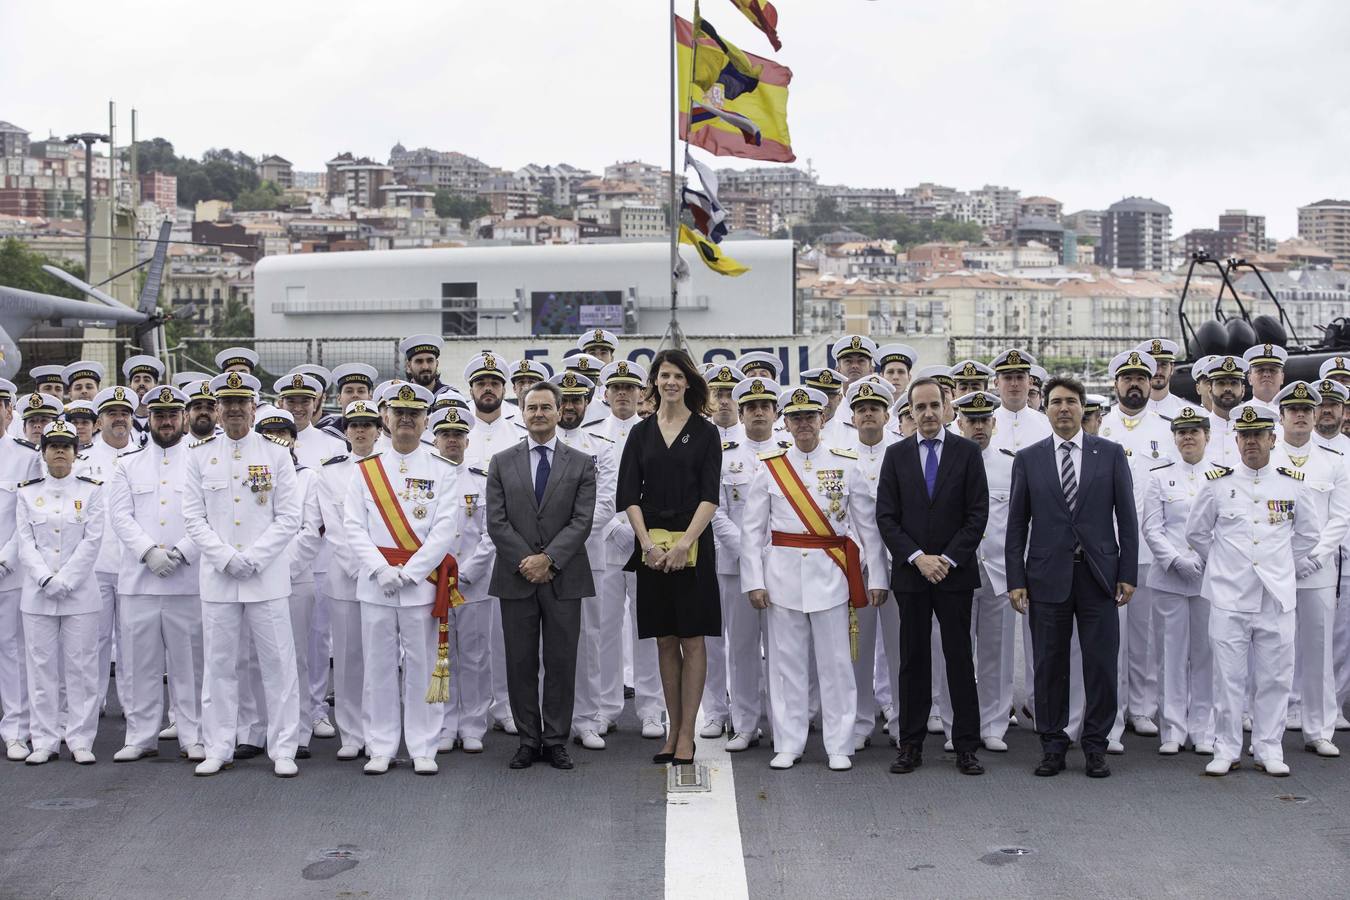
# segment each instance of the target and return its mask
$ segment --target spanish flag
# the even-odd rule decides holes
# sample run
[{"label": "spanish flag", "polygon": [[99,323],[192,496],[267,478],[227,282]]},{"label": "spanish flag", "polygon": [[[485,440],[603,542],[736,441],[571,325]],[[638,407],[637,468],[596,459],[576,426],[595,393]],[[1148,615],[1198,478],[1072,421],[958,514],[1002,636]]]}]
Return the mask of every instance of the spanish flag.
[{"label": "spanish flag", "polygon": [[776,32],[777,20],[777,12],[773,5],[767,0],[731,0],[732,4],[761,31],[765,34],[776,52],[781,50],[781,43]]},{"label": "spanish flag", "polygon": [[747,272],[749,268],[723,253],[720,248],[705,237],[680,223],[679,230],[679,242],[693,246],[698,252],[700,257],[707,267],[720,274],[730,276],[738,276]]},{"label": "spanish flag", "polygon": [[[722,48],[734,49],[701,32],[696,55],[694,51],[693,24],[677,16],[675,22],[678,46],[680,121],[680,137],[692,145],[716,155],[776,162],[793,162],[795,157],[790,145],[786,111],[791,70],[772,61],[735,49],[734,58]],[[739,67],[746,63],[758,73],[751,77]],[[726,84],[727,77],[735,83]]]}]

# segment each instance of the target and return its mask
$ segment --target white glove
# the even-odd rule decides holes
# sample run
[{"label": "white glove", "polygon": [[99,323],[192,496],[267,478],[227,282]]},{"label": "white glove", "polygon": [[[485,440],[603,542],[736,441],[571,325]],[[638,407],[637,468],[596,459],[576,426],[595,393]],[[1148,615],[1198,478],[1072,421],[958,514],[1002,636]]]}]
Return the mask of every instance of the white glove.
[{"label": "white glove", "polygon": [[380,587],[386,596],[393,596],[402,585],[404,578],[401,567],[385,565],[373,573]]},{"label": "white glove", "polygon": [[60,601],[68,599],[72,592],[72,588],[65,583],[62,579],[54,575],[42,587],[42,593],[51,600]]},{"label": "white glove", "polygon": [[251,577],[254,573],[254,568],[252,564],[241,555],[237,553],[228,561],[224,573],[238,580],[243,580]]},{"label": "white glove", "polygon": [[1178,575],[1188,580],[1193,580],[1203,576],[1204,564],[1197,554],[1193,554],[1177,557],[1173,564],[1174,569]]},{"label": "white glove", "polygon": [[1296,578],[1304,578],[1321,569],[1322,564],[1319,558],[1310,556],[1304,558],[1297,563],[1296,568]]},{"label": "white glove", "polygon": [[168,576],[177,568],[177,564],[172,558],[168,552],[158,547],[152,547],[146,554],[143,561],[154,574],[162,578]]},{"label": "white glove", "polygon": [[402,566],[398,566],[398,571],[400,575],[400,587],[408,587],[416,585],[419,582],[415,578],[404,571]]}]

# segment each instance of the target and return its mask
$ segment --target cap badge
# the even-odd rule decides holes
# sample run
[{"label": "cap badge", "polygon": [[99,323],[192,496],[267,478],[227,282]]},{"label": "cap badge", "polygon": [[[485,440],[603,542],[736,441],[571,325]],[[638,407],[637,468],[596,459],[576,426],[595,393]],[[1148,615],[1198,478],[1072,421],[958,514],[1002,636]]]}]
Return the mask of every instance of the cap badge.
[{"label": "cap badge", "polygon": [[806,391],[798,388],[793,394],[791,398],[791,403],[794,405],[800,405],[810,402],[810,398]]},{"label": "cap badge", "polygon": [[730,368],[726,366],[722,366],[719,371],[716,380],[724,382],[731,381],[732,379],[732,374]]},{"label": "cap badge", "polygon": [[406,384],[399,388],[398,399],[401,401],[410,401],[416,399],[416,395],[414,389],[409,385]]},{"label": "cap badge", "polygon": [[1254,408],[1249,406],[1244,409],[1240,420],[1245,423],[1250,423],[1257,420],[1258,416]]},{"label": "cap badge", "polygon": [[171,388],[166,387],[161,390],[159,397],[159,401],[166,404],[173,402],[173,394]]},{"label": "cap badge", "polygon": [[227,375],[226,386],[231,389],[237,389],[243,386],[242,378],[236,370]]},{"label": "cap badge", "polygon": [[764,385],[762,380],[758,379],[754,379],[751,384],[750,391],[752,393],[764,393]]},{"label": "cap badge", "polygon": [[489,353],[484,355],[482,368],[488,370],[496,370],[497,367],[495,359],[493,355]]}]

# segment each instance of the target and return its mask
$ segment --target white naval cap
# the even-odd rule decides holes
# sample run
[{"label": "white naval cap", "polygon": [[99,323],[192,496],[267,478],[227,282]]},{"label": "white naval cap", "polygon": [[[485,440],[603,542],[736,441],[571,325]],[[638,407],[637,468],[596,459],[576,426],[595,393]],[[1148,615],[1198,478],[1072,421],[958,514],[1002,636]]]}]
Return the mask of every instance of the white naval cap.
[{"label": "white naval cap", "polygon": [[237,397],[256,399],[261,389],[261,382],[254,375],[236,370],[220,373],[212,379],[209,386],[211,392],[216,398]]},{"label": "white naval cap", "polygon": [[1327,379],[1334,375],[1342,375],[1350,378],[1350,357],[1342,356],[1335,356],[1323,361],[1319,367],[1319,379]]},{"label": "white naval cap", "polygon": [[363,384],[369,389],[373,389],[378,375],[377,369],[370,364],[355,362],[357,363],[345,363],[334,368],[331,372],[332,381],[340,389],[347,383]]},{"label": "white naval cap", "polygon": [[581,374],[592,380],[598,379],[603,365],[598,358],[591,354],[577,351],[569,354],[561,360],[564,368]]},{"label": "white naval cap", "polygon": [[216,367],[222,371],[232,368],[242,366],[251,372],[259,366],[259,356],[253,349],[242,347],[229,347],[215,354],[214,360]]},{"label": "white naval cap", "polygon": [[1174,362],[1180,350],[1178,343],[1168,339],[1156,338],[1141,342],[1135,349],[1143,353],[1147,353],[1159,362]]},{"label": "white naval cap", "polygon": [[1233,428],[1238,431],[1252,431],[1266,429],[1274,429],[1276,422],[1276,414],[1272,409],[1264,404],[1252,401],[1248,401],[1234,408],[1230,415],[1230,420],[1233,424]]},{"label": "white naval cap", "polygon": [[606,365],[599,374],[599,381],[605,387],[627,385],[641,387],[646,386],[648,375],[646,368],[637,362],[625,360],[617,360]]},{"label": "white naval cap", "polygon": [[0,400],[12,402],[14,399],[17,391],[17,387],[13,382],[0,377]]},{"label": "white naval cap", "polygon": [[857,355],[864,356],[870,360],[874,359],[877,349],[877,343],[869,337],[857,334],[850,334],[842,337],[832,345],[832,355],[837,360],[850,355]]},{"label": "white naval cap", "polygon": [[440,337],[430,334],[418,334],[406,338],[399,343],[398,348],[400,355],[408,360],[417,355],[429,353],[438,357],[442,354],[444,342]]},{"label": "white naval cap", "polygon": [[1318,381],[1317,388],[1324,402],[1331,400],[1338,400],[1343,403],[1350,401],[1350,388],[1340,382],[1327,378]]},{"label": "white naval cap", "polygon": [[43,365],[31,368],[30,375],[36,385],[51,384],[64,385],[64,367],[59,365]]},{"label": "white naval cap", "polygon": [[888,382],[869,379],[861,379],[849,387],[846,392],[845,401],[851,409],[858,404],[866,402],[878,402],[888,409],[893,401],[894,393],[892,386]]},{"label": "white naval cap", "polygon": [[744,354],[735,360],[734,365],[749,377],[754,370],[760,369],[770,371],[774,380],[780,379],[783,367],[781,360],[776,356],[770,353],[762,351],[755,351]]},{"label": "white naval cap", "polygon": [[1243,358],[1251,368],[1262,365],[1275,365],[1283,367],[1288,357],[1288,352],[1281,345],[1270,343],[1263,343],[1251,347],[1243,353]]},{"label": "white naval cap", "polygon": [[101,383],[105,377],[106,373],[104,366],[96,361],[86,360],[80,360],[64,367],[62,374],[63,379],[66,385],[71,385],[76,379],[91,379],[97,383]]},{"label": "white naval cap", "polygon": [[343,427],[355,423],[367,423],[374,424],[379,422],[379,412],[374,400],[357,399],[348,403],[343,412]]},{"label": "white naval cap", "polygon": [[1109,370],[1113,379],[1130,374],[1142,374],[1150,378],[1156,373],[1157,363],[1153,356],[1146,352],[1137,349],[1120,353],[1113,357],[1109,365]]},{"label": "white naval cap", "polygon": [[1038,363],[1036,358],[1020,348],[1010,348],[996,355],[991,363],[992,370],[999,374],[1017,372],[1025,372]]},{"label": "white naval cap", "polygon": [[326,392],[328,386],[332,384],[334,376],[331,370],[318,364],[301,364],[290,369],[287,374],[303,373],[314,377],[320,384],[320,393]]},{"label": "white naval cap", "polygon": [[589,352],[594,348],[607,349],[612,352],[617,349],[617,338],[615,334],[602,328],[597,328],[582,334],[578,339],[576,346],[579,351]]},{"label": "white naval cap", "polygon": [[68,422],[58,419],[44,426],[40,445],[44,448],[50,443],[63,443],[78,444],[77,434]]},{"label": "white naval cap", "polygon": [[477,380],[484,378],[495,378],[506,382],[505,359],[492,351],[488,350],[473,357],[465,367],[463,373],[465,383],[471,386]]},{"label": "white naval cap", "polygon": [[100,414],[115,408],[120,408],[133,412],[140,403],[140,397],[130,388],[118,385],[105,388],[97,393],[93,399],[94,404]]},{"label": "white naval cap", "polygon": [[1209,379],[1222,378],[1230,378],[1240,380],[1250,367],[1245,359],[1228,355],[1214,356],[1207,365],[1204,373]]},{"label": "white naval cap", "polygon": [[980,390],[967,393],[953,401],[953,405],[956,411],[967,418],[975,419],[991,417],[997,409],[1001,408],[1001,400],[994,394],[987,391]]},{"label": "white naval cap", "polygon": [[273,392],[282,398],[289,397],[307,397],[311,399],[319,397],[324,391],[323,385],[319,379],[313,375],[297,371],[280,377],[273,383]]},{"label": "white naval cap", "polygon": [[549,364],[541,360],[522,358],[511,363],[507,369],[509,379],[514,382],[518,379],[544,380],[552,376],[553,370]]},{"label": "white naval cap", "polygon": [[1299,380],[1287,385],[1274,396],[1272,404],[1279,408],[1302,406],[1313,407],[1321,403],[1322,397],[1320,392],[1306,381]]},{"label": "white naval cap", "polygon": [[710,388],[732,388],[746,377],[744,373],[733,365],[726,363],[710,363],[703,368],[702,375]]},{"label": "white naval cap", "polygon": [[564,396],[577,396],[589,394],[595,386],[594,382],[583,374],[574,370],[568,370],[549,377],[549,382],[557,385]]},{"label": "white naval cap", "polygon": [[188,395],[180,388],[170,385],[158,385],[151,388],[145,395],[144,401],[147,408],[151,410],[167,410],[184,409],[188,401]]},{"label": "white naval cap", "polygon": [[780,412],[785,415],[808,412],[819,412],[823,410],[828,402],[824,392],[814,387],[790,387],[781,391],[778,399]]},{"label": "white naval cap", "polygon": [[32,417],[43,415],[55,417],[61,415],[64,410],[62,402],[51,395],[34,392],[29,394],[23,404],[22,419],[26,420]]},{"label": "white naval cap", "polygon": [[122,370],[124,378],[129,379],[138,374],[148,374],[153,376],[156,382],[162,380],[166,370],[164,363],[154,356],[142,354],[130,357],[123,363]]},{"label": "white naval cap", "polygon": [[761,400],[770,401],[777,405],[780,391],[780,387],[776,381],[759,377],[744,379],[733,388],[732,395],[738,406]]},{"label": "white naval cap", "polygon": [[434,433],[457,432],[466,434],[472,430],[476,423],[476,418],[470,411],[454,406],[438,410],[431,415],[428,421],[428,425]]},{"label": "white naval cap", "polygon": [[204,381],[208,382],[212,376],[208,373],[194,370],[179,371],[171,377],[170,382],[172,386],[182,388],[196,381]]},{"label": "white naval cap", "polygon": [[947,374],[951,379],[968,381],[979,380],[987,381],[995,375],[993,369],[977,360],[965,359],[950,367]]},{"label": "white naval cap", "polygon": [[883,370],[888,363],[897,362],[903,363],[907,369],[912,369],[918,358],[918,354],[913,347],[900,343],[890,343],[878,346],[873,356],[878,370]]},{"label": "white naval cap", "polygon": [[91,400],[75,400],[65,404],[63,416],[68,420],[73,420],[79,418],[83,418],[93,420],[97,418],[97,411],[94,404]]}]

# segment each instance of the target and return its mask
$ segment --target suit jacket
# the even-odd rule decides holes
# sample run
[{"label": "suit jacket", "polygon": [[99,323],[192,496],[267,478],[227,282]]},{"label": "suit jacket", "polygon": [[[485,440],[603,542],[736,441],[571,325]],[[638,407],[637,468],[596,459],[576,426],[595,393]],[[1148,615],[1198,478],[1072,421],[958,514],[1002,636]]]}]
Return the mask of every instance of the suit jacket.
[{"label": "suit jacket", "polygon": [[[526,598],[547,587],[559,599],[578,599],[596,594],[585,544],[591,531],[597,492],[596,465],[592,458],[559,442],[555,446],[549,479],[541,502],[536,501],[528,440],[493,455],[487,473],[487,530],[497,550],[488,593],[501,599]],[[549,585],[534,585],[518,572],[519,561],[542,551],[552,558],[557,569]]]},{"label": "suit jacket", "polygon": [[1070,514],[1063,492],[1053,435],[1020,451],[1014,459],[1005,555],[1008,590],[1026,588],[1032,602],[1060,603],[1067,600],[1072,585],[1074,547],[1081,546],[1089,570],[1104,592],[1113,597],[1117,581],[1137,586],[1139,534],[1130,469],[1122,446],[1080,431],[1083,443],[1081,470],[1078,474],[1077,509]]},{"label": "suit jacket", "polygon": [[988,486],[981,451],[976,443],[949,431],[943,441],[933,496],[929,497],[923,470],[924,453],[919,443],[921,436],[914,434],[889,447],[882,462],[877,495],[877,520],[880,533],[891,554],[891,585],[894,592],[922,592],[932,587],[916,566],[907,561],[916,552],[945,556],[956,564],[936,587],[951,591],[974,591],[981,583],[976,553],[985,530],[989,512]]}]

